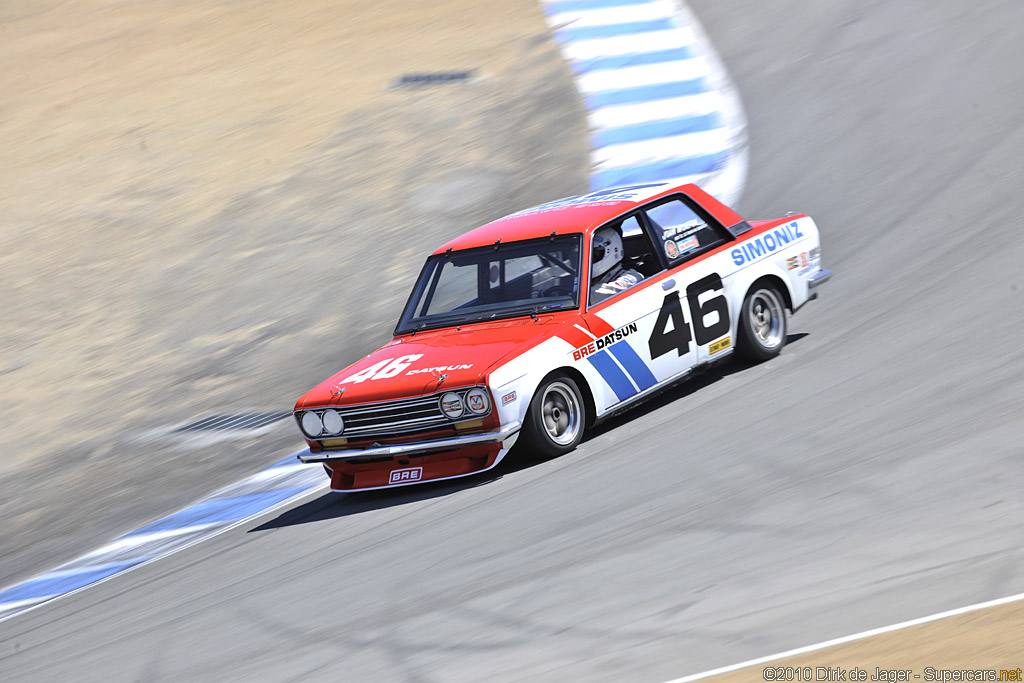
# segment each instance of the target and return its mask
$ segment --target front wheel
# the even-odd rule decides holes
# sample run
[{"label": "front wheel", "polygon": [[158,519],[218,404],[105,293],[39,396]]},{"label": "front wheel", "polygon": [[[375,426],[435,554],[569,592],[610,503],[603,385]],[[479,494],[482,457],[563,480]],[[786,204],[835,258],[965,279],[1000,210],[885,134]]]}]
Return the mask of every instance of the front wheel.
[{"label": "front wheel", "polygon": [[780,353],[786,341],[787,320],[784,303],[777,290],[768,285],[761,285],[749,292],[744,300],[738,323],[737,355],[748,362],[757,363],[771,359]]},{"label": "front wheel", "polygon": [[585,406],[578,387],[572,378],[561,372],[547,378],[539,387],[530,405],[524,430],[526,444],[530,450],[544,457],[554,457],[568,452],[574,449],[582,439],[586,417]]}]

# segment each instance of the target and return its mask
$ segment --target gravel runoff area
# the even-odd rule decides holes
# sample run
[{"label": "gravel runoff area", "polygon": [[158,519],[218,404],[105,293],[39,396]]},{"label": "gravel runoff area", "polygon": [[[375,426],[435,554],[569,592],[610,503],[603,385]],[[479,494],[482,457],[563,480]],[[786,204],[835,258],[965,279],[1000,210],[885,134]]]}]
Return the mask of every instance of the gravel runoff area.
[{"label": "gravel runoff area", "polygon": [[[426,253],[452,236],[523,206],[587,189],[588,145],[582,109],[566,67],[534,0],[364,3],[347,1],[228,3],[192,0],[125,5],[107,0],[67,3],[18,0],[0,6],[3,46],[0,193],[0,383],[0,513],[6,528],[0,543],[0,587],[76,555],[276,460],[302,443],[289,420],[257,438],[243,432],[226,439],[169,437],[169,428],[211,413],[288,409],[302,391],[386,340]],[[474,69],[469,83],[422,88],[389,88],[403,74]]]}]

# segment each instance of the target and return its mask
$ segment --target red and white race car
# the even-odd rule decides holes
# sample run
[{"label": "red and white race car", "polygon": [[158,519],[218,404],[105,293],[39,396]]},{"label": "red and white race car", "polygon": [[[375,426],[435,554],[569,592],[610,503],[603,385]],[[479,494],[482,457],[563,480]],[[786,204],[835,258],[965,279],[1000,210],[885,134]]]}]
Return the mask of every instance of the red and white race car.
[{"label": "red and white race car", "polygon": [[786,343],[786,312],[800,309],[832,274],[820,267],[819,233],[813,220],[804,214],[771,221],[747,221],[696,186],[651,183],[598,191],[542,205],[492,222],[442,245],[426,260],[390,343],[312,389],[297,401],[294,415],[310,447],[297,456],[302,462],[323,462],[334,490],[372,489],[466,476],[495,467],[515,443],[545,457],[573,450],[587,427],[707,365],[719,362],[734,353],[752,363],[775,357]]}]

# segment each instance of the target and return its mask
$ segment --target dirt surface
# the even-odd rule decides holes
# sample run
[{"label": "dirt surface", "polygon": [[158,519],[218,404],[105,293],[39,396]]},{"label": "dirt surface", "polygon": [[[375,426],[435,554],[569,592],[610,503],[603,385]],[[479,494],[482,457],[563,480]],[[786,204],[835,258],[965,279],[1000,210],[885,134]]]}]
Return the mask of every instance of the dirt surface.
[{"label": "dirt surface", "polygon": [[[421,2],[212,2],[19,2],[0,5],[0,146],[5,150],[0,175],[0,427],[1,586],[45,568],[117,533],[188,502],[302,445],[290,424],[260,440],[182,444],[162,436],[170,425],[211,413],[255,408],[286,410],[303,390],[384,342],[427,251],[450,237],[519,207],[585,189],[588,166],[582,111],[566,69],[533,0]],[[476,69],[472,83],[425,89],[391,89],[389,84],[406,72]]]},{"label": "dirt surface", "polygon": [[[1021,627],[1024,622],[1024,604],[1015,602],[861,640],[705,679],[710,683],[735,683],[774,680],[846,681],[861,680],[855,669],[867,671],[865,680],[905,680],[993,680],[1016,681],[1024,680],[1020,673],[1024,660],[1021,647]],[[995,678],[982,677],[970,679],[954,672],[992,670]],[[837,672],[845,672],[845,679],[838,679]],[[805,677],[810,666],[811,678]],[[1005,678],[998,679],[1004,670]]]}]

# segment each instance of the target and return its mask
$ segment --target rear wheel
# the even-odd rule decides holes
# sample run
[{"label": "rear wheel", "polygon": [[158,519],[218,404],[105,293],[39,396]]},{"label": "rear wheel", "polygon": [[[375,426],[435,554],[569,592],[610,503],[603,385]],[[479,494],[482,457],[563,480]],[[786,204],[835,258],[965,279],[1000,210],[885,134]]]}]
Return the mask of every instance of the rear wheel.
[{"label": "rear wheel", "polygon": [[776,289],[769,285],[758,285],[750,290],[744,300],[738,323],[737,355],[749,362],[758,363],[771,359],[780,353],[786,342],[787,324],[785,306],[782,298]]},{"label": "rear wheel", "polygon": [[544,457],[553,457],[569,452],[576,447],[582,438],[586,419],[585,405],[578,387],[572,378],[562,373],[557,373],[546,378],[537,391],[530,405],[524,429],[525,445],[537,455]]}]

